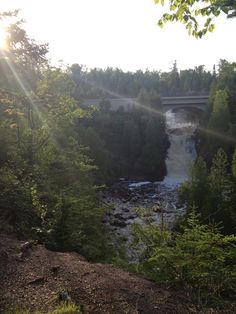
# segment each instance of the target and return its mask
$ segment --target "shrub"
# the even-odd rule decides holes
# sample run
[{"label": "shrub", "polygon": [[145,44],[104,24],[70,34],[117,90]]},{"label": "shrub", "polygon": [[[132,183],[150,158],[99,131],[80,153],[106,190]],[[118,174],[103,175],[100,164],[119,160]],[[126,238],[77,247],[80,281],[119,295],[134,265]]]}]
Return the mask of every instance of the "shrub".
[{"label": "shrub", "polygon": [[[172,233],[160,230],[158,226],[146,227],[141,226],[142,233],[138,233],[138,243],[142,241],[146,246],[140,266],[141,271],[157,281],[181,285],[190,289],[198,298],[199,302],[221,301],[226,298],[231,298],[235,297],[236,285],[236,236],[232,235],[223,236],[217,228],[209,225],[201,225],[199,222],[199,216],[192,212],[188,218],[186,226],[183,227],[182,233]],[[137,227],[135,238],[137,239]]]}]

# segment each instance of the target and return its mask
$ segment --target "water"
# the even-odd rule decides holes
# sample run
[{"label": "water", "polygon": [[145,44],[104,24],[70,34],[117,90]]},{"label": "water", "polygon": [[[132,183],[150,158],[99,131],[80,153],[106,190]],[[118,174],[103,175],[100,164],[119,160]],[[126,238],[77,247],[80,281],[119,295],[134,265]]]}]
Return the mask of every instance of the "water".
[{"label": "water", "polygon": [[[132,242],[132,225],[136,223],[147,225],[151,222],[159,225],[164,223],[168,228],[172,228],[177,218],[185,213],[185,207],[179,204],[178,195],[178,188],[181,183],[187,179],[190,166],[196,157],[196,151],[193,136],[198,123],[197,119],[190,113],[182,109],[177,111],[171,110],[166,113],[166,130],[169,136],[170,144],[166,161],[167,171],[167,175],[163,182],[156,182],[152,183],[148,181],[140,182],[130,182],[123,179],[116,183],[106,191],[104,192],[103,196],[105,203],[109,204],[111,209],[104,217],[104,223],[110,231],[113,239],[114,246],[118,248],[122,240],[126,253],[126,258],[131,261],[138,261],[139,257],[139,253],[130,246]],[[140,216],[137,212],[144,209],[145,215]]]},{"label": "water", "polygon": [[193,162],[196,158],[196,154],[195,145],[193,137],[195,131],[197,126],[198,121],[189,113],[183,109],[177,111],[169,110],[166,114],[166,130],[169,136],[170,146],[168,151],[168,155],[166,160],[167,174],[163,182],[164,185],[171,186],[171,185],[178,186],[187,179],[190,167]]},{"label": "water", "polygon": [[110,233],[112,240],[115,249],[119,250],[121,243],[125,249],[125,255],[128,260],[134,262],[139,260],[140,252],[138,252],[131,246],[132,240],[132,226],[137,223],[144,225],[148,225],[151,223],[164,226],[171,229],[177,218],[185,213],[185,209],[182,205],[178,203],[178,188],[175,186],[167,186],[158,182],[153,183],[149,182],[137,182],[123,181],[118,182],[103,192],[103,202],[109,205],[110,208],[104,217],[104,223]]}]

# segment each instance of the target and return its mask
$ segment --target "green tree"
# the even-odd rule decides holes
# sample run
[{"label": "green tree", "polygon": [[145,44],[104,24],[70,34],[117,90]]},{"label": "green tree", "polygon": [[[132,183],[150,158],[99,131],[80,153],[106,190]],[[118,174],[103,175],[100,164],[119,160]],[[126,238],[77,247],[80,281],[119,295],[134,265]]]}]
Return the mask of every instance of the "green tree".
[{"label": "green tree", "polygon": [[[189,180],[183,184],[180,190],[180,199],[187,204],[188,212],[194,206],[201,215],[204,222],[220,224],[223,233],[227,234],[231,233],[235,233],[235,224],[236,220],[235,209],[236,200],[234,195],[236,190],[235,179],[228,170],[229,166],[226,153],[221,149],[219,149],[212,161],[212,165],[209,172],[207,169],[206,164],[201,157],[196,161],[191,171]],[[232,165],[232,170],[235,168]]]},{"label": "green tree", "polygon": [[147,119],[148,119],[144,133],[144,143],[140,157],[138,161],[138,166],[142,173],[149,178],[154,179],[157,177],[163,177],[166,171],[164,163],[165,158],[166,150],[168,146],[168,142],[166,141],[166,137],[164,129],[164,124],[161,117],[155,118],[157,117],[148,116]]},{"label": "green tree", "polygon": [[185,182],[181,187],[179,192],[180,198],[188,204],[188,208],[194,205],[197,209],[201,211],[204,206],[207,206],[207,202],[208,202],[207,198],[209,194],[210,187],[209,186],[208,173],[206,164],[204,160],[200,157],[195,161],[195,162],[193,166],[191,167],[188,181]]},{"label": "green tree", "polygon": [[[0,68],[4,90],[0,89],[1,100],[0,105],[0,141],[3,151],[0,155],[0,186],[2,192],[0,198],[0,224],[6,231],[37,238],[51,247],[64,250],[71,249],[79,251],[93,260],[104,255],[105,239],[101,221],[103,213],[97,198],[93,172],[96,168],[86,153],[85,148],[80,145],[76,125],[77,121],[87,115],[74,98],[75,84],[69,77],[68,73],[60,69],[50,68],[47,64],[45,47],[39,46],[29,38],[19,23],[9,27],[9,51],[2,59]],[[95,237],[97,242],[94,247]]]},{"label": "green tree", "polygon": [[236,149],[233,156],[232,167],[232,172],[234,177],[236,177]]},{"label": "green tree", "polygon": [[200,123],[200,126],[198,130],[198,136],[200,145],[198,146],[200,154],[206,159],[208,164],[210,164],[214,155],[220,147],[225,150],[230,160],[236,145],[235,137],[236,133],[236,81],[235,64],[227,62],[226,60],[221,60],[219,64],[219,69],[214,78],[212,84],[208,106],[203,118]]},{"label": "green tree", "polygon": [[103,112],[107,112],[110,111],[111,107],[111,103],[110,103],[109,99],[103,98],[99,103],[100,110]]},{"label": "green tree", "polygon": [[157,282],[166,282],[169,284],[177,284],[188,291],[190,290],[200,304],[217,305],[222,303],[227,294],[229,303],[224,303],[224,307],[233,309],[235,305],[236,271],[236,237],[232,235],[226,236],[222,235],[217,228],[205,224],[201,224],[199,220],[199,216],[193,211],[189,216],[188,220],[181,233],[171,233],[153,224],[149,226],[135,226],[134,232],[136,243],[141,244],[144,249],[143,258],[138,266],[139,271],[149,276]]},{"label": "green tree", "polygon": [[[234,0],[224,0],[220,1],[216,0],[205,0],[207,1],[191,0],[184,1],[178,0],[171,0],[167,1],[163,0],[153,0],[157,4],[161,3],[163,6],[166,2],[168,5],[168,13],[164,13],[158,23],[162,27],[167,21],[178,21],[185,24],[189,34],[195,36],[196,38],[200,38],[208,32],[212,32],[216,26],[213,23],[213,19],[221,14],[225,14],[229,18],[236,17],[236,5]],[[200,16],[204,18],[204,22],[203,27],[199,26]]]},{"label": "green tree", "polygon": [[230,122],[230,115],[228,105],[228,96],[226,90],[217,90],[214,96],[213,107],[209,117],[208,126],[209,131],[206,135],[206,143],[211,159],[219,148],[223,148],[225,151],[229,147],[229,143],[224,139],[227,139],[227,134],[229,130]]}]

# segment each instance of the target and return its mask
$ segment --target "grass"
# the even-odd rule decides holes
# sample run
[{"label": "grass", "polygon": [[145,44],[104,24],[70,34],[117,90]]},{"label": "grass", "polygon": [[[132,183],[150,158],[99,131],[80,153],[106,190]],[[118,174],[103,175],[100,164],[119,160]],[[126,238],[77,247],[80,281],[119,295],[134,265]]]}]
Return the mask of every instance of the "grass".
[{"label": "grass", "polygon": [[[82,314],[80,307],[81,306],[78,306],[73,303],[64,303],[60,305],[59,305],[56,309],[47,313],[48,314]],[[3,313],[6,314],[30,314],[30,311],[26,310],[21,310],[17,309],[19,310],[7,310]],[[33,313],[36,314],[43,314],[39,311],[37,311]]]}]

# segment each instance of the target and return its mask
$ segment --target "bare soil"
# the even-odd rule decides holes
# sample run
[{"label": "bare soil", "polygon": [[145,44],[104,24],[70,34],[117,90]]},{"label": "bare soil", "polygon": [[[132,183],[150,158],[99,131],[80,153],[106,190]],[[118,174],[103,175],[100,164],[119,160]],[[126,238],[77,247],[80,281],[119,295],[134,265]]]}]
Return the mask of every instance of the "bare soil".
[{"label": "bare soil", "polygon": [[77,253],[65,253],[53,252],[46,249],[41,245],[34,245],[30,248],[22,252],[22,245],[24,242],[5,236],[0,236],[0,313],[4,313],[6,308],[21,309],[29,309],[31,314],[38,310],[45,314],[59,304],[59,296],[61,292],[67,291],[73,302],[83,307],[83,313],[104,314],[136,314],[140,313],[151,314],[165,314],[216,313],[210,310],[208,311],[203,311],[197,308],[192,301],[190,295],[182,291],[177,291],[170,287],[158,285],[143,278],[138,277],[128,272],[108,264],[90,263]]}]

